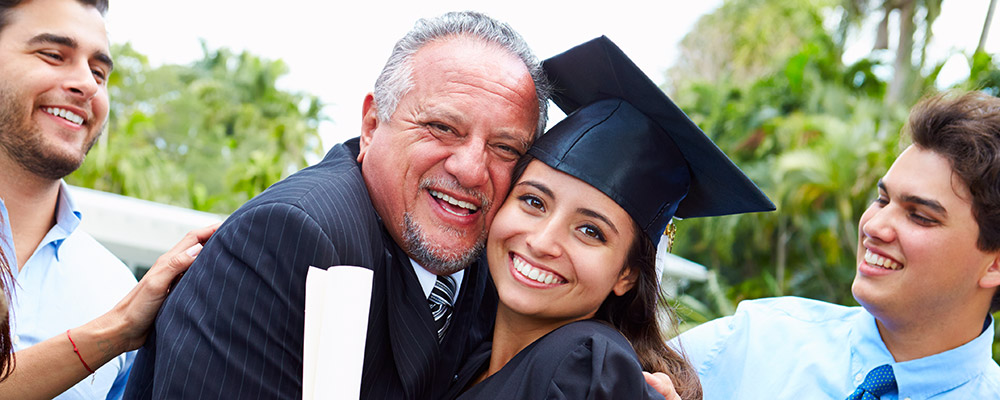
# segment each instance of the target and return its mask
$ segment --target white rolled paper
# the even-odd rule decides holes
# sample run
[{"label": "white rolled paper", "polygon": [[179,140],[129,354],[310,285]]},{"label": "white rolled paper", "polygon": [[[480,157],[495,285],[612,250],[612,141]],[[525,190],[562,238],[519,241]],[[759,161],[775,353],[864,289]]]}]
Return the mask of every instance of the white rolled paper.
[{"label": "white rolled paper", "polygon": [[311,266],[307,273],[304,333],[303,370],[303,400],[340,399],[358,399],[360,395],[361,379],[373,277],[373,271],[358,266],[332,266],[325,270]]}]

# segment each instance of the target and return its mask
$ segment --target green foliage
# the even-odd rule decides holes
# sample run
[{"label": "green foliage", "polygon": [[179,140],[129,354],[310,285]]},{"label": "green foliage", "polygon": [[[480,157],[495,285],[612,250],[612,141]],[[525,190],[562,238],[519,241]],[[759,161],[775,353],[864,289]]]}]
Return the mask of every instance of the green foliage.
[{"label": "green foliage", "polygon": [[[902,111],[889,109],[867,94],[882,92],[882,85],[868,81],[873,75],[861,65],[844,67],[832,62],[831,53],[823,54],[818,47],[805,45],[801,52],[790,57],[782,68],[744,87],[715,83],[693,84],[675,96],[689,114],[761,187],[778,207],[779,212],[685,221],[679,223],[678,253],[719,270],[720,277],[731,285],[730,297],[736,300],[775,295],[801,295],[842,303],[850,303],[850,293],[844,289],[852,276],[856,246],[856,220],[871,199],[876,182],[896,154],[896,135],[901,125]],[[848,79],[847,74],[865,76],[865,80]],[[726,100],[717,99],[717,93],[726,93]],[[706,253],[711,259],[701,260]]]},{"label": "green foliage", "polygon": [[[672,301],[681,320],[680,332],[712,319],[732,314],[739,300],[786,295],[806,297],[855,306],[850,288],[855,274],[859,218],[875,196],[875,186],[904,145],[899,136],[909,108],[922,94],[932,91],[943,62],[925,71],[923,56],[908,73],[917,74],[896,102],[888,100],[890,83],[875,72],[888,68],[877,54],[847,66],[840,60],[846,32],[875,2],[856,0],[836,2],[787,2],[776,0],[729,0],[714,13],[702,18],[681,45],[684,60],[671,73],[675,101],[754,181],[778,207],[777,212],[678,221],[675,253],[709,267],[709,281],[691,286]],[[1000,69],[991,55],[981,52],[970,56],[970,78],[957,87],[1000,95]],[[930,26],[940,9],[940,0],[914,1],[925,10],[921,55],[930,37]],[[844,14],[839,28],[828,29],[819,16]],[[716,64],[690,68],[702,60],[715,60]],[[1000,336],[993,351],[1000,357]]]},{"label": "green foliage", "polygon": [[[875,72],[887,68],[877,56],[847,65],[841,61],[841,47],[832,36],[842,34],[824,26],[821,18],[793,18],[789,23],[797,28],[791,31],[780,27],[767,31],[767,25],[784,25],[774,15],[811,16],[851,13],[850,6],[864,6],[865,1],[835,2],[784,2],[776,0],[726,1],[718,11],[701,19],[690,35],[742,35],[749,30],[755,43],[748,49],[733,48],[728,61],[715,67],[723,72],[709,75],[688,73],[684,63],[672,72],[675,99],[683,110],[753,179],[777,206],[777,212],[678,221],[675,253],[709,267],[710,277],[706,283],[693,285],[674,300],[681,320],[681,331],[708,320],[731,314],[740,300],[783,295],[801,296],[849,305],[856,305],[849,288],[855,274],[858,236],[857,221],[875,196],[876,183],[903,147],[899,137],[909,108],[925,92],[931,91],[942,63],[926,72],[914,65],[918,77],[901,98],[911,103],[887,102],[889,84]],[[989,54],[977,53],[970,58],[971,75],[961,87],[1000,95],[1000,69]],[[776,57],[765,64],[748,55],[770,48]],[[685,52],[696,60],[701,49],[688,46]],[[709,43],[715,39],[689,38],[682,43]],[[939,7],[940,1],[921,1],[922,7]],[[717,58],[717,48],[705,47],[704,51]],[[740,47],[746,41],[733,39],[732,46]]]},{"label": "green foliage", "polygon": [[212,51],[203,47],[203,58],[190,65],[165,65],[153,68],[144,56],[125,43],[112,48],[117,67],[108,82],[111,108],[107,132],[92,149],[84,165],[67,180],[73,184],[180,206],[219,213],[229,213],[276,181],[305,166],[309,157],[320,155],[321,149],[317,128],[321,118],[321,105],[316,97],[277,89],[275,82],[288,71],[281,61],[264,60],[249,53],[235,54],[226,49]]},{"label": "green foliage", "polygon": [[992,56],[984,52],[980,51],[975,53],[971,58],[970,62],[971,66],[970,76],[964,87],[965,89],[976,90],[981,90],[994,96],[1000,96],[1000,69]]},{"label": "green foliage", "polygon": [[822,10],[834,0],[807,0],[794,2],[771,0],[745,0],[741,1],[727,1],[716,11],[701,17],[690,33],[685,36],[680,45],[680,56],[669,74],[674,83],[683,83],[691,80],[714,81],[724,79],[734,81],[751,81],[768,74],[807,43],[817,46],[832,47],[833,43],[822,27]]}]

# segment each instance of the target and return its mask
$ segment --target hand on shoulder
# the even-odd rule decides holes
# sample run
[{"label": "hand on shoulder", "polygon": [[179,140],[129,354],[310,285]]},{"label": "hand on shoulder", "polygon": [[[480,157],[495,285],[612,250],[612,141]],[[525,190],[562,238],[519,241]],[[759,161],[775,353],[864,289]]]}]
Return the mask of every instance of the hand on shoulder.
[{"label": "hand on shoulder", "polygon": [[93,321],[117,333],[114,344],[119,345],[122,352],[138,349],[142,345],[160,307],[176,281],[191,265],[201,250],[203,245],[221,224],[215,224],[210,226],[194,230],[185,235],[175,246],[158,258],[156,262],[132,290],[110,311]]}]

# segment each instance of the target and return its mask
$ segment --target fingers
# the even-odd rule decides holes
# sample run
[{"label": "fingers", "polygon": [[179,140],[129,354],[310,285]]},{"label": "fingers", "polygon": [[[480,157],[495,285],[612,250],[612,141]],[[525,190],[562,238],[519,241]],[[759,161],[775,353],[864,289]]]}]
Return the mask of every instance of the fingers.
[{"label": "fingers", "polygon": [[193,230],[187,234],[192,235],[196,238],[198,242],[202,244],[206,243],[210,236],[214,234],[217,229],[221,226],[221,222],[205,227]]},{"label": "fingers", "polygon": [[202,248],[201,243],[196,243],[185,250],[174,253],[167,253],[160,257],[143,278],[141,282],[148,286],[155,293],[166,294],[176,281],[193,263]]},{"label": "fingers", "polygon": [[124,343],[125,350],[133,350],[142,345],[159,309],[176,281],[192,264],[202,249],[203,245],[221,224],[215,224],[207,227],[193,230],[187,234],[170,250],[159,257],[151,268],[133,289],[110,311],[99,317],[102,326],[110,326],[109,334],[114,336],[114,343]]},{"label": "fingers", "polygon": [[[188,251],[193,252],[192,259],[200,251],[201,245],[205,244],[211,236],[222,223],[217,223],[212,225],[190,231],[176,244],[168,251],[158,258],[151,271],[158,265],[167,263],[179,265],[183,265],[185,261],[183,258],[173,261],[180,253]],[[198,244],[198,250],[191,249]]]},{"label": "fingers", "polygon": [[196,243],[184,251],[176,254],[171,257],[168,263],[168,267],[176,274],[183,273],[188,269],[202,249],[203,247],[201,243]]},{"label": "fingers", "polygon": [[643,374],[647,382],[651,387],[662,395],[668,400],[681,400],[680,396],[677,393],[669,376],[664,373],[660,372],[651,373],[643,371]]},{"label": "fingers", "polygon": [[219,227],[220,223],[193,230],[189,232],[170,250],[162,255],[149,270],[143,280],[157,289],[166,289],[184,272],[188,269],[202,249],[204,244]]},{"label": "fingers", "polygon": [[217,223],[212,225],[201,228],[195,229],[189,232],[174,246],[164,255],[173,254],[185,250],[196,244],[205,244],[212,234],[217,230],[221,223]]},{"label": "fingers", "polygon": [[202,249],[203,247],[201,243],[197,243],[184,251],[183,256],[179,255],[172,259],[171,268],[174,273],[170,278],[168,289],[168,291],[172,290],[179,280],[193,263],[195,259]]}]

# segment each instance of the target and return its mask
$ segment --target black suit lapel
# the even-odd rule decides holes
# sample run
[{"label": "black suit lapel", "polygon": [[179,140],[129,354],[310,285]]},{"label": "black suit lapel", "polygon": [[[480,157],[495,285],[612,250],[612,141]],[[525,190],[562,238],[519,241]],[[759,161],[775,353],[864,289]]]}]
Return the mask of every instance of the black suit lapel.
[{"label": "black suit lapel", "polygon": [[488,268],[483,264],[476,262],[465,270],[462,286],[455,308],[450,327],[442,343],[442,350],[435,369],[436,373],[432,389],[433,398],[440,398],[454,383],[453,377],[463,366],[469,354],[483,342],[485,336],[492,333],[492,324],[495,314],[495,306],[491,306],[483,299],[490,294],[485,294],[487,289]]},{"label": "black suit lapel", "polygon": [[389,334],[395,362],[407,399],[424,399],[435,371],[440,353],[429,306],[407,256],[397,246],[393,246],[395,251],[391,254],[392,258],[387,276],[389,327]]}]

